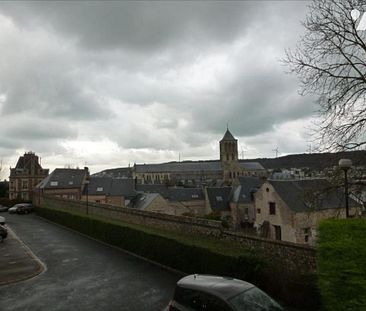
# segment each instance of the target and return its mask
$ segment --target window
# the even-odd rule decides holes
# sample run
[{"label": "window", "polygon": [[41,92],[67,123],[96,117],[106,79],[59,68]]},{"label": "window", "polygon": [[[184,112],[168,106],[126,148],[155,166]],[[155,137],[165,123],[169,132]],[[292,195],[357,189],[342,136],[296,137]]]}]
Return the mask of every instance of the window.
[{"label": "window", "polygon": [[278,226],[274,225],[275,233],[275,238],[276,240],[280,240],[282,239],[281,232],[281,226]]},{"label": "window", "polygon": [[216,201],[220,201],[219,202],[223,201],[223,200],[222,196],[216,196]]},{"label": "window", "polygon": [[257,210],[257,214],[261,214],[261,209],[259,207]]},{"label": "window", "polygon": [[249,208],[245,208],[244,210],[244,214],[247,215],[249,214]]},{"label": "window", "polygon": [[68,183],[69,185],[73,185],[73,181],[69,181]]},{"label": "window", "polygon": [[27,180],[23,180],[22,183],[22,189],[28,189],[28,181]]},{"label": "window", "polygon": [[98,192],[102,192],[103,191],[103,187],[97,187],[96,191]]},{"label": "window", "polygon": [[266,188],[266,192],[269,192],[269,188]]},{"label": "window", "polygon": [[192,198],[197,198],[200,197],[196,194],[192,194]]},{"label": "window", "polygon": [[186,307],[188,307],[198,311],[204,311],[208,310],[213,311],[225,311],[230,310],[225,302],[219,298],[215,296],[202,292],[192,289],[188,289],[176,287],[174,299],[179,303]]},{"label": "window", "polygon": [[51,181],[50,184],[52,186],[58,186],[58,181]]},{"label": "window", "polygon": [[308,228],[305,228],[303,229],[304,233],[304,240],[305,242],[309,242],[309,238],[311,235],[311,229],[309,226]]},{"label": "window", "polygon": [[269,214],[271,215],[275,215],[276,213],[276,203],[274,202],[269,202]]}]

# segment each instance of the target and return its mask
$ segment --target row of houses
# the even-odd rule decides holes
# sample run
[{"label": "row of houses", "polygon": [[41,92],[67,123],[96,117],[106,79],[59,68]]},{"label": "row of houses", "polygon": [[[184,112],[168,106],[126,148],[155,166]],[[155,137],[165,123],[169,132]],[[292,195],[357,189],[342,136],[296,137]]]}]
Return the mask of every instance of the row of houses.
[{"label": "row of houses", "polygon": [[[60,198],[87,201],[172,215],[197,217],[216,216],[228,222],[232,229],[239,230],[254,228],[262,237],[303,244],[311,245],[315,243],[318,225],[321,220],[329,218],[345,218],[344,195],[342,189],[334,188],[326,179],[284,180],[273,180],[250,176],[239,176],[239,186],[187,188],[179,187],[168,187],[164,184],[138,184],[135,179],[118,179],[107,177],[99,177],[89,176],[89,170],[85,169],[56,169],[34,189],[41,195],[50,195]],[[350,214],[354,217],[358,216],[362,206],[350,198]]]}]

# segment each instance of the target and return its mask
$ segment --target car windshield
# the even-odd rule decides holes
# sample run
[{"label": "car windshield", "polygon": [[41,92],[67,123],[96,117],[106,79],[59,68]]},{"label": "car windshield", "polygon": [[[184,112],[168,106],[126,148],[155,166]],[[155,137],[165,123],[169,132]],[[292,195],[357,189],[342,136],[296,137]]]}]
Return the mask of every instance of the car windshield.
[{"label": "car windshield", "polygon": [[266,311],[285,310],[281,306],[261,290],[255,287],[252,288],[241,293],[230,299],[229,298],[229,302],[234,306],[235,310],[240,311]]}]

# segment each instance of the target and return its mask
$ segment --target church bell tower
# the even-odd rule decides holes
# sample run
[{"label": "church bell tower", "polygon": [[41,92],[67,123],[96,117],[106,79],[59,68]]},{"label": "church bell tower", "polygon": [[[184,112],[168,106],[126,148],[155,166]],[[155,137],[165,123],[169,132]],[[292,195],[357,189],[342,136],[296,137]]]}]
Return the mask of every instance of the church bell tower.
[{"label": "church bell tower", "polygon": [[234,138],[234,137],[231,133],[227,127],[226,133],[220,142],[219,141],[220,147],[220,159],[223,171],[223,180],[228,183],[233,184],[237,179],[241,171],[238,159],[238,149],[237,144],[238,140]]}]

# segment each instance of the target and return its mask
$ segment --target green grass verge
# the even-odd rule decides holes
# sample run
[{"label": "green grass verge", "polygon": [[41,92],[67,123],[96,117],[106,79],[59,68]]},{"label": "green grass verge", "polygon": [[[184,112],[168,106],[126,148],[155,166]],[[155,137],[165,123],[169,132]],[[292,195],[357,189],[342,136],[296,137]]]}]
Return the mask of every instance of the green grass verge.
[{"label": "green grass verge", "polygon": [[347,219],[345,220],[329,220],[322,222],[319,228],[318,255],[318,272],[319,286],[324,310],[366,310],[366,219]]}]

